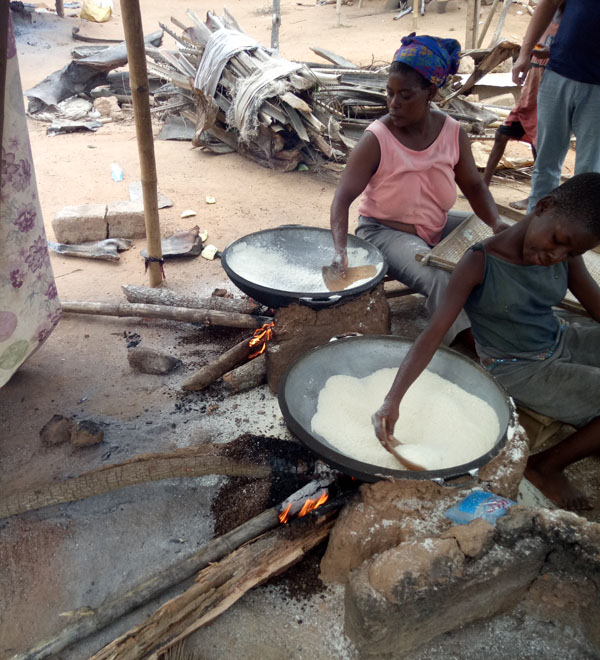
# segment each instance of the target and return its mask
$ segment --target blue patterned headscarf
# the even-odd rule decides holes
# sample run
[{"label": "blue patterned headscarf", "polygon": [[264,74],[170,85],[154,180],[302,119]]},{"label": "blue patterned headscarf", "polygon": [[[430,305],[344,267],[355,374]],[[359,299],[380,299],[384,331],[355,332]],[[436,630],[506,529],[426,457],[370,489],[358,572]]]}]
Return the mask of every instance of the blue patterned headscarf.
[{"label": "blue patterned headscarf", "polygon": [[454,74],[458,69],[460,49],[460,43],[454,39],[444,39],[428,36],[418,36],[413,32],[409,36],[401,38],[401,47],[394,54],[393,62],[402,62],[414,69],[424,77],[439,88],[443,86],[449,74]]}]

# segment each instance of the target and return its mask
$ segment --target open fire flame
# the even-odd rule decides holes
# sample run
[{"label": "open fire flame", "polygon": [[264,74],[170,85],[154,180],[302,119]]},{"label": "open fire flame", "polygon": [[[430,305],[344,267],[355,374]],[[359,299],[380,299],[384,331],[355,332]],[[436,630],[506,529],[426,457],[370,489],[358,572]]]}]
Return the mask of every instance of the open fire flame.
[{"label": "open fire flame", "polygon": [[[298,514],[298,517],[302,517],[324,504],[329,498],[328,490],[324,489],[317,499],[307,498],[304,503]],[[286,508],[279,514],[279,519],[281,523],[288,523],[290,516],[290,510],[292,506],[292,502],[290,502]]]},{"label": "open fire flame", "polygon": [[253,338],[249,342],[249,348],[254,351],[249,355],[249,359],[252,359],[262,354],[266,349],[266,342],[272,339],[274,322],[266,323],[259,329],[255,330]]}]

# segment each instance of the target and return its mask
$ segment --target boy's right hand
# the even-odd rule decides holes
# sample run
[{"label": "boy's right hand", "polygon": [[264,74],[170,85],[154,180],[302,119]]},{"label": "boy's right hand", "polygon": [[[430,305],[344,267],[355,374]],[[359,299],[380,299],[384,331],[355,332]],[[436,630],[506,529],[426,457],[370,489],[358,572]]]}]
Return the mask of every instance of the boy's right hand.
[{"label": "boy's right hand", "polygon": [[393,436],[394,428],[399,416],[399,406],[391,404],[385,400],[383,404],[373,415],[371,419],[375,430],[376,435],[381,444],[390,452],[389,446],[397,446],[398,442]]}]

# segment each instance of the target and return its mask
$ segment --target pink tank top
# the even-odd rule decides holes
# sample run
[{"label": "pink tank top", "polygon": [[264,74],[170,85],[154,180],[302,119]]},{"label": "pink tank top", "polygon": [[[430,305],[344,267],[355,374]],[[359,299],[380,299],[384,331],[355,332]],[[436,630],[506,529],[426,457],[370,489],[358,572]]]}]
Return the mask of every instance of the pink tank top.
[{"label": "pink tank top", "polygon": [[438,243],[449,211],[457,199],[454,167],[459,159],[459,123],[448,115],[436,140],[424,151],[415,151],[402,145],[380,120],[376,120],[365,129],[374,133],[379,143],[381,152],[380,162],[377,170],[370,180],[362,195],[358,208],[359,215],[394,222],[400,222],[414,225],[418,236],[432,246]]}]

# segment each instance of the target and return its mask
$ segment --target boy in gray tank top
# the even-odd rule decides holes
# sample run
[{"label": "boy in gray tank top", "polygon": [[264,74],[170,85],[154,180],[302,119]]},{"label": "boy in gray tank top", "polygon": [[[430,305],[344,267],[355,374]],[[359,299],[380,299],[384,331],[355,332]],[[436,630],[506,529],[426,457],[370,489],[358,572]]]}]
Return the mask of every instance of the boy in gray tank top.
[{"label": "boy in gray tank top", "polygon": [[[446,332],[463,308],[469,316],[480,361],[517,402],[540,413],[574,425],[578,430],[562,442],[529,458],[525,476],[550,499],[563,508],[578,509],[591,508],[588,499],[572,484],[563,472],[567,466],[588,456],[600,456],[600,288],[587,270],[580,255],[600,244],[600,172],[576,175],[538,202],[534,211],[520,222],[474,246],[463,257],[452,274],[445,299],[435,312],[428,327],[417,339],[407,355],[383,404],[373,417],[376,434],[384,446],[394,445],[393,432],[401,399],[432,358]],[[588,326],[565,322],[552,311],[564,298],[568,287],[595,322]]]}]

